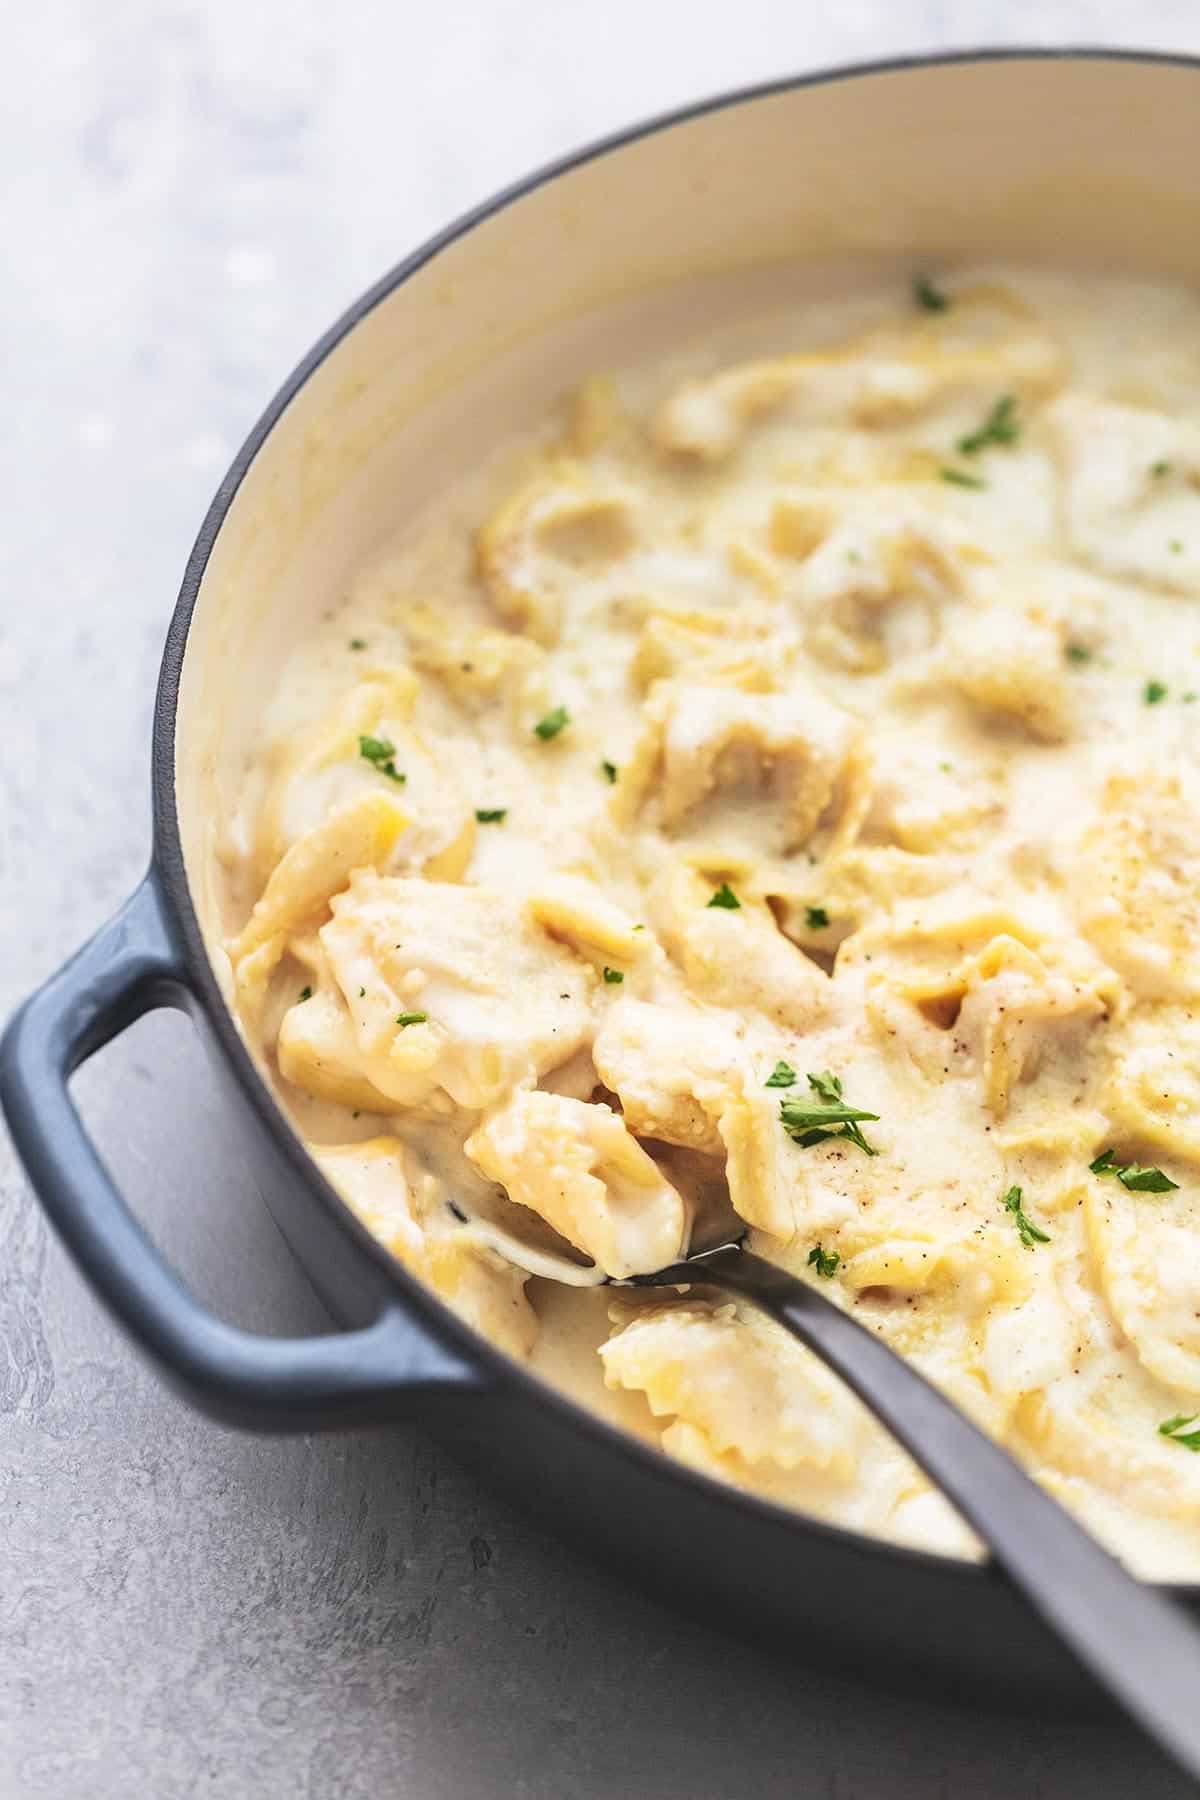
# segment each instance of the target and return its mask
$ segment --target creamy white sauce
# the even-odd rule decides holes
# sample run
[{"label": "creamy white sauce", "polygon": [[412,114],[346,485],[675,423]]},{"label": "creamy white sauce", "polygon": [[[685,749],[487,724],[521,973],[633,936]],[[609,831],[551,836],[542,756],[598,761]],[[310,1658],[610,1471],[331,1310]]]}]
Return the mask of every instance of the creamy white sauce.
[{"label": "creamy white sauce", "polygon": [[[765,1322],[727,1306],[525,1281],[563,1258],[620,1274],[672,1260],[697,1216],[731,1204],[753,1227],[756,1247],[843,1301],[954,1396],[1137,1568],[1160,1575],[1200,1575],[1200,1458],[1158,1432],[1161,1421],[1200,1409],[1200,1021],[1200,898],[1200,299],[1177,288],[1085,274],[987,268],[946,274],[947,309],[926,313],[895,280],[812,289],[586,383],[542,428],[487,458],[405,525],[317,629],[287,648],[227,844],[247,927],[232,946],[242,1018],[315,1154],[373,1230],[478,1327],[567,1391],[708,1473],[862,1529],[967,1555],[974,1546],[943,1500],[816,1361]],[[876,1156],[837,1136],[803,1147],[784,1131],[780,1101],[820,1103],[806,1076],[836,1073]],[[1120,1164],[1160,1168],[1176,1186],[1156,1193],[1088,1168],[1111,1145]],[[797,1073],[792,1088],[764,1086],[779,1059]],[[708,905],[724,883],[741,905]]]}]

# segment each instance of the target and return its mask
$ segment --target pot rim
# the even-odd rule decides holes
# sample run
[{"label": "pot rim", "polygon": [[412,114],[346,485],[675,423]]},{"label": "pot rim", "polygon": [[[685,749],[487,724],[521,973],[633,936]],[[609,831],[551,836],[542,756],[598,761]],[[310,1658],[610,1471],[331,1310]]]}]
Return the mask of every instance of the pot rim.
[{"label": "pot rim", "polygon": [[[215,542],[248,470],[290,404],[324,361],[374,309],[454,242],[534,191],[590,162],[691,120],[782,94],[866,77],[1005,62],[1125,62],[1200,70],[1200,54],[1088,45],[986,46],[845,63],[722,91],[634,122],[548,162],[469,209],[406,255],[348,306],[303,356],[252,425],[208,507],[189,556],[165,640],[155,699],[151,756],[153,819],[152,872],[183,945],[192,991],[259,1121],[287,1162],[371,1261],[384,1288],[392,1288],[424,1326],[530,1403],[555,1410],[570,1428],[590,1436],[614,1454],[631,1457],[684,1492],[756,1518],[761,1525],[814,1537],[839,1550],[976,1585],[1000,1580],[991,1564],[890,1541],[821,1519],[696,1471],[578,1403],[463,1323],[429,1287],[411,1274],[370,1234],[322,1173],[253,1061],[216,979],[193,902],[182,847],[176,803],[175,753],[179,692],[191,621]],[[1172,1592],[1200,1599],[1200,1583],[1159,1583]]]}]

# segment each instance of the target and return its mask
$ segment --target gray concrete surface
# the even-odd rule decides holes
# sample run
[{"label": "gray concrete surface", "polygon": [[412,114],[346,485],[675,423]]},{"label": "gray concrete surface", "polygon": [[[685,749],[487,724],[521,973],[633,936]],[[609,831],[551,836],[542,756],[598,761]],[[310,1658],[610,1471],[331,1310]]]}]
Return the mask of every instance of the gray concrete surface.
[{"label": "gray concrete surface", "polygon": [[[318,330],[368,280],[445,218],[550,153],[688,96],[806,65],[945,43],[1088,41],[1200,48],[1195,5],[845,0],[838,7],[756,0],[725,6],[616,0],[588,9],[557,0],[417,6],[307,0],[42,0],[8,15],[0,130],[7,242],[0,291],[5,397],[0,544],[0,992],[5,1010],[113,908],[139,875],[148,851],[147,749],[152,687],[163,631],[192,533],[228,457],[269,392]],[[414,1431],[284,1443],[240,1437],[202,1423],[165,1393],[92,1301],[46,1230],[5,1142],[0,1144],[0,1797],[105,1800],[312,1796],[312,1800],[729,1799],[997,1800],[1008,1795],[1166,1800],[1185,1789],[1131,1734],[1034,1717],[998,1720],[880,1696],[781,1667],[656,1609],[545,1539]],[[142,1024],[80,1080],[88,1114],[141,1213],[202,1291],[238,1321],[297,1332],[319,1326],[319,1311],[253,1191],[186,1025],[159,1018]]]}]

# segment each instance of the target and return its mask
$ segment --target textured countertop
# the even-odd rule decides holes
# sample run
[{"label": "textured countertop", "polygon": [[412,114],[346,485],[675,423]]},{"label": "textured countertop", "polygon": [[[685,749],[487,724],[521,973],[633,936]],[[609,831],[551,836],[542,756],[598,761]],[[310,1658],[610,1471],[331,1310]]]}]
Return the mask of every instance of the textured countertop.
[{"label": "textured countertop", "polygon": [[[586,10],[561,0],[372,5],[365,0],[40,0],[7,35],[0,149],[6,179],[4,525],[0,538],[0,998],[6,1011],[126,895],[147,859],[149,711],[162,636],[192,535],[227,460],[264,401],[312,338],[367,282],[445,219],[545,158],[642,115],[714,89],[823,63],[958,43],[1086,41],[1200,49],[1194,0],[1072,5],[1009,0],[740,1],[733,7],[617,0]],[[0,1799],[276,1800],[492,1800],[725,1800],[918,1800],[1053,1796],[1066,1800],[1165,1800],[1186,1790],[1130,1733],[1036,1718],[987,1718],[826,1682],[673,1618],[548,1541],[413,1430],[290,1442],[252,1439],[205,1424],[165,1392],[93,1301],[46,1230],[5,1140],[0,1141]],[[312,1330],[320,1312],[254,1192],[187,1024],[162,1017],[141,1024],[85,1071],[78,1086],[96,1133],[143,1216],[202,1293],[240,1322],[277,1330]]]}]

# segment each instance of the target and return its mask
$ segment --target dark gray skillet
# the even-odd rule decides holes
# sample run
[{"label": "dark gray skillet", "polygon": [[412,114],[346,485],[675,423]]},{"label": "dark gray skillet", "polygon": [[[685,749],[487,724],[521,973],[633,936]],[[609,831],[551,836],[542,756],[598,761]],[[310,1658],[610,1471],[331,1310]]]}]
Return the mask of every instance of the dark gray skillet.
[{"label": "dark gray skillet", "polygon": [[[1191,243],[1200,65],[1188,57],[1081,51],[1005,51],[927,58],[835,71],[720,98],[638,128],[540,172],[435,237],[364,295],[309,353],[256,424],[214,499],[188,564],[162,659],[152,745],[154,844],[149,874],[120,912],[20,1010],[0,1047],[0,1101],[35,1190],[77,1264],[126,1329],[190,1402],[229,1424],[292,1431],[417,1419],[557,1532],[669,1601],[780,1654],[946,1698],[1015,1706],[1050,1717],[1095,1707],[1097,1691],[1080,1660],[1192,1771],[1200,1765],[1200,1687],[1195,1646],[1179,1610],[1200,1602],[1198,1589],[1176,1589],[1177,1604],[1133,1582],[1000,1452],[914,1374],[810,1287],[783,1296],[780,1275],[735,1249],[712,1261],[705,1278],[767,1306],[871,1402],[996,1553],[987,1567],[873,1541],[709,1480],[576,1405],[472,1332],[368,1236],[307,1155],[248,1054],[214,977],[185,866],[175,772],[180,685],[195,613],[204,614],[206,572],[246,480],[271,463],[302,390],[337,364],[345,341],[441,257],[457,259],[548,193],[592,192],[607,168],[637,167],[673,131],[737,131],[755,109],[857,107],[861,142],[874,115],[928,147],[927,165],[949,183],[970,151],[984,79],[993,132],[1023,146],[1035,125],[1068,162],[1085,143],[1090,159],[1065,185],[1070,218],[1106,242],[1116,201],[1149,237],[1150,211],[1120,188],[1102,208],[1079,196],[1136,152],[1178,217],[1169,244]],[[305,1341],[265,1338],[224,1323],[186,1288],[139,1226],[88,1139],[67,1088],[72,1071],[143,1012],[165,1004],[189,1011],[228,1099],[228,1134],[339,1328]],[[936,248],[939,224],[920,214],[911,231],[885,178],[894,229],[912,249]],[[571,206],[554,213],[566,267],[581,253]],[[1038,138],[1038,196],[1054,198],[1056,185]],[[699,184],[672,197],[681,212],[705,205]],[[889,142],[879,141],[877,175],[891,177]],[[827,147],[840,174],[848,139]],[[859,94],[893,100],[876,116]],[[665,1279],[695,1281],[695,1269],[674,1270]],[[663,207],[659,186],[640,188]]]}]

